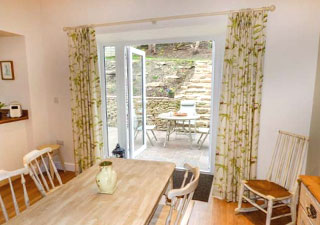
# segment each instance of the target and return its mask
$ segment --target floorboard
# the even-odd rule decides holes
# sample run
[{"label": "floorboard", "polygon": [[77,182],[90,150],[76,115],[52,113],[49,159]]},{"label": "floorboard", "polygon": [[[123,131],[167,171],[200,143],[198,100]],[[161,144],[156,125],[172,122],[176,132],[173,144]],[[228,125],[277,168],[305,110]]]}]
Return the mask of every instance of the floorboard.
[{"label": "floorboard", "polygon": [[[265,225],[266,220],[266,216],[263,212],[259,211],[248,213],[235,214],[234,210],[237,206],[237,203],[228,203],[225,201],[213,198],[209,203],[201,202],[197,201],[195,204],[189,223],[189,225]],[[273,220],[271,224],[274,225],[283,225],[292,221],[289,217],[284,217],[284,218]],[[281,213],[287,213],[289,209],[287,208],[280,208],[274,211],[273,216],[278,215]],[[246,204],[245,207],[249,207]]]},{"label": "floorboard", "polygon": [[[9,184],[0,187],[0,194],[2,197],[9,216],[10,218],[14,216],[15,216],[15,212],[13,203],[10,190]],[[30,202],[30,206],[31,205],[40,200],[42,197],[29,175],[25,176],[26,182],[26,186]],[[12,182],[17,200],[19,206],[20,212],[26,209],[25,203],[24,202],[23,191],[21,183],[21,179],[17,179]],[[63,183],[69,182],[68,181],[75,177],[75,173],[73,172],[68,171],[64,172],[60,171],[59,172]],[[4,224],[5,220],[0,207],[0,224]],[[57,182],[56,178],[54,182]]]}]

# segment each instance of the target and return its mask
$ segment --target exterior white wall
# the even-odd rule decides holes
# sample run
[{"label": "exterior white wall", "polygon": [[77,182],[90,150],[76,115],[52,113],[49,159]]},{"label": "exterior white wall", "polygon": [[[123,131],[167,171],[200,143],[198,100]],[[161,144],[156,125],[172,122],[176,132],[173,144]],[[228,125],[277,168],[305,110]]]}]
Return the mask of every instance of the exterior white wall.
[{"label": "exterior white wall", "polygon": [[[73,163],[70,99],[68,75],[68,54],[66,33],[62,31],[62,27],[77,25],[139,19],[143,18],[225,10],[244,8],[253,8],[275,4],[277,8],[275,12],[270,13],[267,31],[267,47],[265,65],[265,75],[262,105],[261,131],[258,161],[258,177],[264,177],[270,162],[278,128],[302,134],[308,135],[310,126],[317,58],[318,41],[320,25],[320,2],[316,0],[263,0],[259,1],[249,0],[228,0],[224,1],[212,0],[178,0],[174,1],[138,0],[133,1],[119,0],[111,0],[107,1],[99,0],[58,0],[52,1],[48,0],[34,1],[12,0],[10,1],[3,1],[0,10],[0,29],[23,33],[26,37],[31,106],[32,111],[34,144],[38,144],[48,141],[54,142],[58,139],[64,141],[64,155],[67,162]],[[186,20],[175,22],[160,23],[156,26],[173,27],[182,26],[190,26],[190,35],[195,36],[197,30],[191,26],[205,24],[214,29],[216,25],[209,18],[200,20]],[[109,29],[108,32],[117,32],[127,30],[139,30],[143,28],[142,32],[148,32],[149,28],[141,25],[134,25],[130,27],[117,27]],[[174,39],[177,35],[174,31],[166,34]],[[57,96],[59,103],[52,101]]]}]

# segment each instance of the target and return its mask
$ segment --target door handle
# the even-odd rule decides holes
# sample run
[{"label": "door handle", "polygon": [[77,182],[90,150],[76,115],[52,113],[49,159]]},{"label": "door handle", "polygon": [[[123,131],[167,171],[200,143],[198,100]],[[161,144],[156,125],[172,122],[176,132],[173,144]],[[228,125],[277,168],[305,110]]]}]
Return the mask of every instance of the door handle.
[{"label": "door handle", "polygon": [[306,207],[308,216],[309,217],[313,219],[316,219],[317,217],[317,212],[312,204],[310,204],[310,207]]}]

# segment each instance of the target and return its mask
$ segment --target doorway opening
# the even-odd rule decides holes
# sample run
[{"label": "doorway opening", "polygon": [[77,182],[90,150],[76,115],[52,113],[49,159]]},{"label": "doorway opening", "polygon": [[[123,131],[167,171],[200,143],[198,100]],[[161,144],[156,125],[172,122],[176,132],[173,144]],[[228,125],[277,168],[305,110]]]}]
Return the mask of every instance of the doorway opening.
[{"label": "doorway opening", "polygon": [[[105,83],[106,121],[107,150],[109,156],[122,135],[125,136],[125,144],[124,148],[128,149],[128,157],[137,159],[167,161],[174,162],[178,168],[182,168],[185,162],[197,166],[203,171],[211,172],[212,129],[210,125],[213,119],[212,111],[213,68],[215,43],[210,40],[197,40],[181,42],[167,42],[128,44],[103,46],[103,67]],[[125,74],[125,78],[119,78],[118,74],[121,67]],[[127,112],[120,112],[119,108],[124,106]],[[122,129],[118,126],[122,123]]]}]

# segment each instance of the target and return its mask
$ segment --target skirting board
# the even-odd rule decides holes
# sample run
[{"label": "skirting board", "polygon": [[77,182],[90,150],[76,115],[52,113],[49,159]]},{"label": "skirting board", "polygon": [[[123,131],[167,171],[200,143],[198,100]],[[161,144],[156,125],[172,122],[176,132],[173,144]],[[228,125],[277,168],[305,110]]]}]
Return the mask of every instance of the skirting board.
[{"label": "skirting board", "polygon": [[[65,167],[67,171],[71,171],[74,172],[75,170],[75,165],[76,164],[72,163],[65,162]],[[54,162],[57,168],[57,169],[62,170],[63,170],[60,162],[58,161],[56,161]],[[0,187],[1,187],[9,183],[8,179],[1,181],[0,182]],[[13,181],[20,178],[20,175],[14,177],[12,177],[11,180]],[[42,171],[44,171],[44,168],[41,168]]]},{"label": "skirting board", "polygon": [[[65,162],[64,165],[65,165],[65,169],[68,171],[70,171],[74,172],[75,170],[75,164],[73,163]],[[56,161],[54,162],[58,170],[63,170],[60,162],[58,161]]]}]

